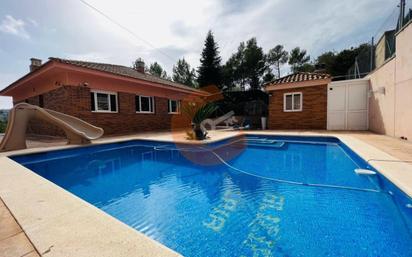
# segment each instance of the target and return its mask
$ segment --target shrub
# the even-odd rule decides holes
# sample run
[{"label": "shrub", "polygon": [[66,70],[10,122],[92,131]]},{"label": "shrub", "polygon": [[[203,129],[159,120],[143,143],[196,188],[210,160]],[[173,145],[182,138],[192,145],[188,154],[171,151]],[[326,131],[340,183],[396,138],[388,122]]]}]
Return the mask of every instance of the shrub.
[{"label": "shrub", "polygon": [[5,121],[0,121],[0,133],[4,133],[7,125],[7,122]]}]

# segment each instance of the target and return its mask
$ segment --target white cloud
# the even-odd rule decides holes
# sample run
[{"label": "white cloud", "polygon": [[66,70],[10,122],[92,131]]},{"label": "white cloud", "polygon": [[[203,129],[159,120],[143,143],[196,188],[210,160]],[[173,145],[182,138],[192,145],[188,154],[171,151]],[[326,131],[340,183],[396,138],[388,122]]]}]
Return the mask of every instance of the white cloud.
[{"label": "white cloud", "polygon": [[[237,48],[240,42],[256,36],[259,45],[266,51],[278,44],[284,44],[287,50],[297,46],[307,49],[312,58],[326,50],[340,50],[370,39],[396,5],[396,1],[378,0],[349,0],[341,1],[319,0],[314,1],[300,0],[289,1],[285,0],[183,0],[175,1],[153,0],[149,1],[123,0],[121,5],[111,0],[85,0],[137,35],[135,37],[79,1],[38,1],[28,4],[24,9],[31,9],[27,14],[22,10],[18,17],[28,17],[21,20],[8,15],[0,19],[0,38],[2,32],[29,37],[30,29],[36,29],[36,42],[20,41],[25,44],[30,43],[27,48],[13,48],[15,44],[13,37],[2,38],[7,44],[2,45],[9,59],[0,64],[1,72],[14,72],[21,66],[22,71],[27,67],[15,62],[17,56],[24,60],[32,56],[49,56],[130,65],[135,58],[142,57],[148,65],[156,60],[170,73],[177,60],[184,57],[195,69],[199,64],[199,60],[207,30],[212,29],[219,46],[224,63]],[[48,15],[44,15],[44,9],[50,10]]]},{"label": "white cloud", "polygon": [[26,24],[23,20],[14,18],[14,17],[10,15],[6,15],[4,19],[2,21],[0,25],[0,31],[18,36],[26,39],[30,38],[30,36],[26,30],[25,28]]},{"label": "white cloud", "polygon": [[39,25],[39,23],[35,20],[31,18],[27,18],[27,19],[31,24],[32,25],[36,27],[40,26]]},{"label": "white cloud", "polygon": [[[378,17],[387,17],[388,8],[396,6],[384,0],[371,0],[360,3],[356,0],[348,0],[341,2],[326,0],[309,1],[299,0],[292,1],[280,0],[256,0],[259,2],[224,0],[213,0],[207,1],[193,0],[171,1],[154,0],[142,3],[131,0],[126,0],[121,6],[110,0],[88,0],[88,2],[108,15],[135,33],[137,37],[132,36],[92,10],[83,9],[81,10],[93,15],[86,15],[87,19],[93,19],[100,28],[96,31],[95,43],[101,47],[112,53],[115,60],[137,57],[143,57],[147,63],[156,61],[167,64],[165,68],[170,71],[177,59],[184,57],[195,67],[199,64],[200,53],[207,30],[212,29],[218,42],[223,60],[227,59],[237,48],[241,41],[245,41],[252,37],[257,37],[258,43],[266,51],[278,44],[284,44],[288,50],[296,46],[307,49],[309,54],[314,58],[323,51],[332,50],[337,50],[357,44],[370,38],[381,21]],[[123,37],[122,44],[129,45],[122,51],[117,53],[116,44]],[[371,21],[377,23],[375,27],[371,27]],[[106,42],[104,47],[99,42]],[[104,49],[98,49],[104,53]],[[150,45],[143,42],[148,41]]]}]

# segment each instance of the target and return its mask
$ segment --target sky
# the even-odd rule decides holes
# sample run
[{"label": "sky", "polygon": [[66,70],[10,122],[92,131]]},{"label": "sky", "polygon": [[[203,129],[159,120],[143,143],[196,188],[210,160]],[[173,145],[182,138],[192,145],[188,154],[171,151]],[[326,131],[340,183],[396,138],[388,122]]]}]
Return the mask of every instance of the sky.
[{"label": "sky", "polygon": [[[207,31],[211,29],[219,46],[223,61],[227,60],[236,50],[240,42],[256,37],[259,45],[266,51],[278,44],[283,44],[287,50],[297,46],[306,49],[313,59],[322,52],[333,50],[337,51],[369,41],[377,32],[382,31],[382,26],[387,18],[396,15],[396,7],[398,0],[209,0],[153,0],[147,1],[137,0],[58,0],[0,0],[0,90],[28,72],[30,57],[41,58],[44,62],[50,57],[55,57],[111,63],[130,66],[133,60],[141,56],[147,64],[157,61],[170,73],[177,60],[184,57],[193,67],[197,67]],[[12,107],[11,99],[7,97],[0,97],[0,109]],[[109,16],[112,21],[88,6],[83,1]]]}]

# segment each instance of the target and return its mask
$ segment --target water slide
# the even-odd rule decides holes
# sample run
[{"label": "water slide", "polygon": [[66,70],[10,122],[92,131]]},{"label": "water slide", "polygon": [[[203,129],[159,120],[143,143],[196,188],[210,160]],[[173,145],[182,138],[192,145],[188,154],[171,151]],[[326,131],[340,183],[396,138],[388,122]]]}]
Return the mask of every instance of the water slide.
[{"label": "water slide", "polygon": [[9,114],[8,122],[4,137],[0,145],[0,151],[8,151],[28,148],[27,147],[26,142],[26,132],[29,121],[33,119],[41,120],[55,125],[64,131],[68,140],[68,144],[86,144],[90,143],[90,140],[100,138],[104,133],[103,129],[92,125],[82,120],[75,117],[58,112],[25,103],[19,103],[12,108]]}]

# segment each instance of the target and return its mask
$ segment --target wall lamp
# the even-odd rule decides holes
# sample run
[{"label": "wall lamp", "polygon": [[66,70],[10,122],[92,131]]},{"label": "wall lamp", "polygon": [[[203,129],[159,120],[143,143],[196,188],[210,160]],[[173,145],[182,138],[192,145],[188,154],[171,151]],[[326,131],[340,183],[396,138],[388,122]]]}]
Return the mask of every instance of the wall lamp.
[{"label": "wall lamp", "polygon": [[376,90],[370,90],[369,92],[370,94],[374,93],[381,94],[385,95],[386,91],[385,87],[380,87]]}]

